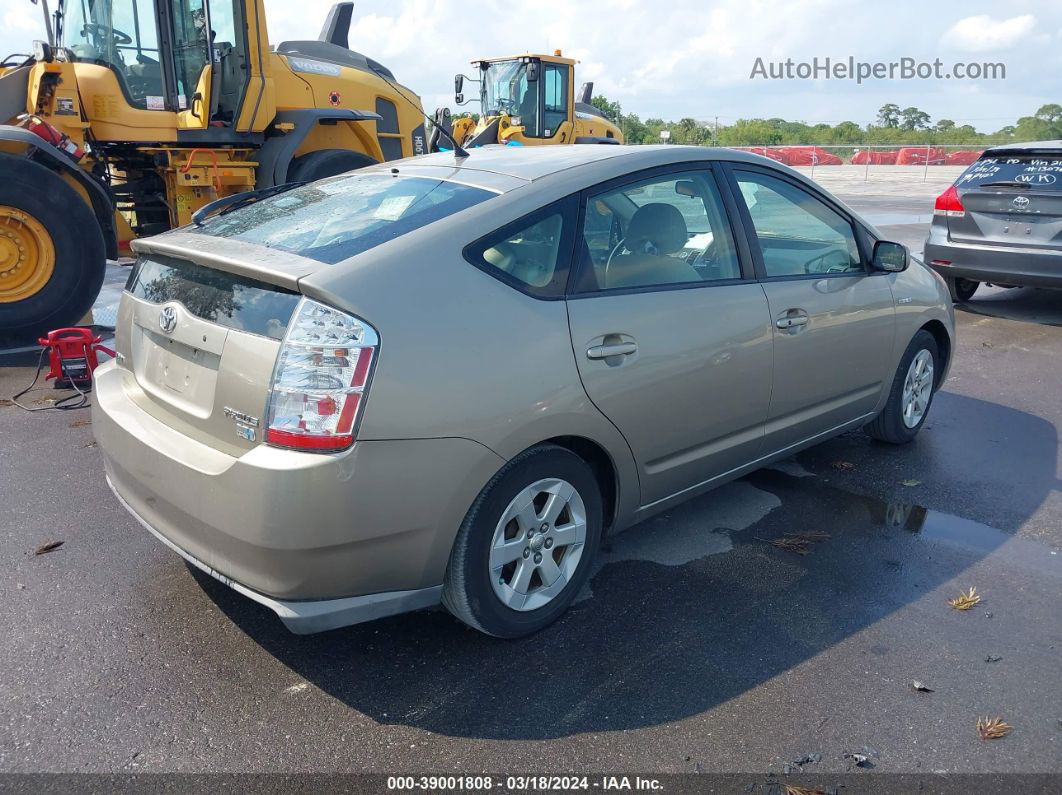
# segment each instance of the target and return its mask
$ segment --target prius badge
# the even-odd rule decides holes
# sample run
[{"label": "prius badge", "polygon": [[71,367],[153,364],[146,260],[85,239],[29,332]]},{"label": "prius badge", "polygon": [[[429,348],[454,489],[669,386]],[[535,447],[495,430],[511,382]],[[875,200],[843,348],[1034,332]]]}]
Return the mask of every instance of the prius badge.
[{"label": "prius badge", "polygon": [[163,332],[168,334],[173,332],[177,325],[177,311],[175,307],[167,305],[161,310],[159,318],[159,326]]}]

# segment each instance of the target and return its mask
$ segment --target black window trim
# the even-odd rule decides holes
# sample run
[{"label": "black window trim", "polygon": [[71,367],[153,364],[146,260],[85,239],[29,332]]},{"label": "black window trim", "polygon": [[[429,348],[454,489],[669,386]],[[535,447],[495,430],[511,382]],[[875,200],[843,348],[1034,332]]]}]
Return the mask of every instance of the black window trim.
[{"label": "black window trim", "polygon": [[[740,219],[755,268],[756,280],[762,282],[770,282],[862,277],[876,274],[869,267],[869,256],[864,236],[859,234],[858,228],[864,228],[849,212],[830,197],[811,186],[793,178],[785,172],[756,164],[728,160],[719,162],[732,195],[737,215]],[[762,174],[779,180],[807,193],[835,212],[848,223],[859,253],[862,270],[839,273],[770,276],[766,272],[762,252],[751,216],[740,192],[734,171],[745,171]],[[869,234],[877,240],[877,235]]]},{"label": "black window trim", "polygon": [[579,199],[576,236],[582,233],[587,202],[590,196],[613,188],[663,175],[693,172],[703,172],[707,178],[713,180],[719,193],[735,247],[741,274],[740,278],[732,279],[676,283],[583,291],[576,291],[580,273],[585,267],[592,267],[592,263],[583,262],[573,249],[572,264],[566,296],[570,300],[645,293],[732,286],[757,282],[750,248],[738,215],[728,182],[719,167],[719,161],[706,160],[675,163],[649,168],[624,174],[583,189],[578,195]]},{"label": "black window trim", "polygon": [[[552,301],[565,300],[575,255],[576,227],[573,221],[577,214],[579,193],[574,193],[552,202],[501,226],[465,246],[462,250],[463,258],[473,266],[490,276],[528,296],[539,300]],[[488,263],[482,256],[484,250],[506,236],[530,227],[555,214],[559,214],[562,220],[561,238],[557,254],[557,262],[553,278],[549,284],[542,287],[530,285]]]}]

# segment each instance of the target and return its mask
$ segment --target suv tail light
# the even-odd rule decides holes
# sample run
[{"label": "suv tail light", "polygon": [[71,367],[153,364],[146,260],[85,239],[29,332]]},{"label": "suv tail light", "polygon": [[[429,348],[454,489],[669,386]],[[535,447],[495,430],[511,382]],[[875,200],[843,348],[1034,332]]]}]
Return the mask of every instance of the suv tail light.
[{"label": "suv tail light", "polygon": [[956,188],[952,185],[936,199],[934,210],[934,215],[950,217],[963,217],[966,212],[959,198]]},{"label": "suv tail light", "polygon": [[296,309],[281,346],[271,384],[266,442],[275,446],[304,450],[329,452],[345,449],[353,443],[360,413],[368,385],[371,367],[378,347],[378,335],[372,327],[357,318],[304,297]]}]

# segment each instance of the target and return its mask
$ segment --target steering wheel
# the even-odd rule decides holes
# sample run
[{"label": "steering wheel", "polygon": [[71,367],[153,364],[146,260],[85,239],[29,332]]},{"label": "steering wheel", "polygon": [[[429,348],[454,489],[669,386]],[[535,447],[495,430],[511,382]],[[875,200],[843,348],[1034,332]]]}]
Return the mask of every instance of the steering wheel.
[{"label": "steering wheel", "polygon": [[499,110],[508,116],[519,115],[516,111],[518,110],[518,104],[513,98],[499,98],[495,101]]},{"label": "steering wheel", "polygon": [[132,37],[123,32],[113,28],[109,28],[97,23],[91,23],[87,22],[83,26],[81,33],[82,36],[91,34],[101,39],[108,37],[112,38],[115,44],[122,45],[127,45],[132,43]]}]

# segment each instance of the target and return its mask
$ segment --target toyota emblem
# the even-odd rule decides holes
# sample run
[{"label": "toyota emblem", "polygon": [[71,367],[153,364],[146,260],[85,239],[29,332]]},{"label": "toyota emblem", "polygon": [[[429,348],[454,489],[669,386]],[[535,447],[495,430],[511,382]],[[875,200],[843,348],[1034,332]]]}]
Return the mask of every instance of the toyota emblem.
[{"label": "toyota emblem", "polygon": [[1030,199],[1026,196],[1016,196],[1012,201],[1012,206],[1019,210],[1024,210],[1028,208],[1030,204]]},{"label": "toyota emblem", "polygon": [[160,311],[159,321],[159,325],[163,332],[168,334],[174,331],[177,325],[177,312],[174,306],[166,306]]}]

